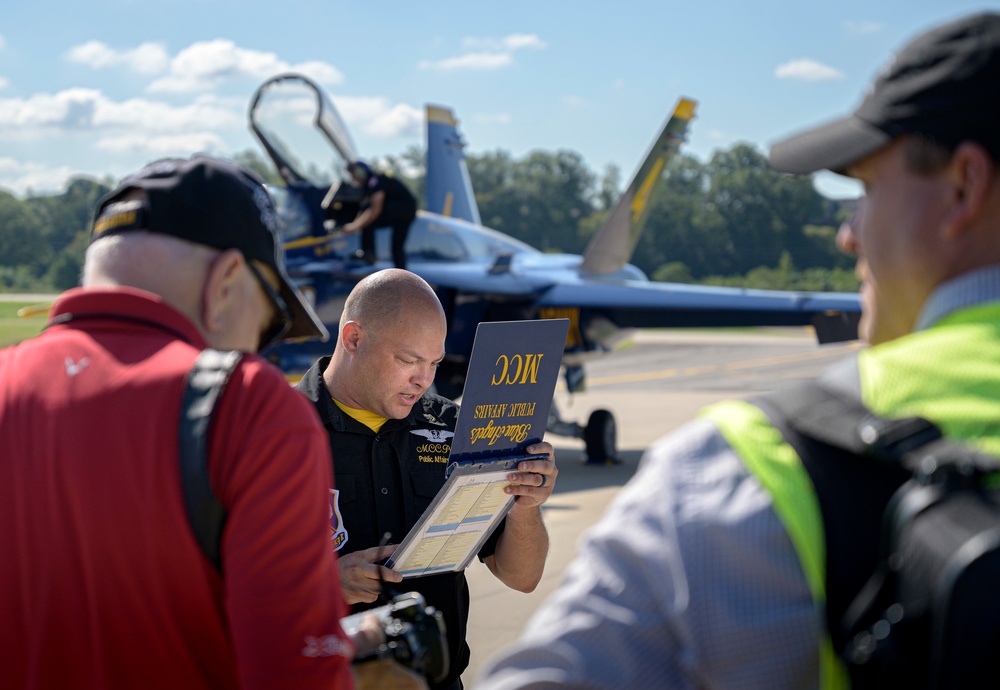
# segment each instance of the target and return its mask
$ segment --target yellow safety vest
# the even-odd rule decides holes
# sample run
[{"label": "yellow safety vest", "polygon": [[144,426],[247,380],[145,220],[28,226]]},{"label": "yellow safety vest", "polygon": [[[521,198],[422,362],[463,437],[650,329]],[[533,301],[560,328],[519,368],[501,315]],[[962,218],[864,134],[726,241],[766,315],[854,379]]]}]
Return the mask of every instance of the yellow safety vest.
[{"label": "yellow safety vest", "polygon": [[[858,354],[861,399],[873,412],[885,417],[923,416],[938,425],[946,437],[965,440],[982,451],[1000,456],[1000,303],[988,303],[952,313],[930,328]],[[744,401],[728,401],[707,408],[701,414],[714,422],[733,450],[741,457],[747,468],[771,495],[774,509],[792,541],[817,608],[824,611],[826,598],[826,539],[818,500],[810,476],[796,453],[759,407]],[[849,678],[827,634],[820,643],[820,687],[826,690],[849,688]]]}]

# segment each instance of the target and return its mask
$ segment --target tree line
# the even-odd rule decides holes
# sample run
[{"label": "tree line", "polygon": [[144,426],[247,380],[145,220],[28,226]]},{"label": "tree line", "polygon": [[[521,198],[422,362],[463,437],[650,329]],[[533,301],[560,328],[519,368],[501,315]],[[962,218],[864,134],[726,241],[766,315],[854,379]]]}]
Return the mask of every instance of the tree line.
[{"label": "tree line", "polygon": [[[809,179],[775,173],[760,152],[748,144],[739,144],[717,151],[707,163],[681,153],[664,169],[667,180],[650,201],[649,220],[631,261],[654,280],[781,289],[854,291],[857,287],[852,260],[836,251],[833,240],[841,220],[853,210],[850,202],[831,200],[817,193]],[[597,175],[575,151],[534,151],[519,159],[499,150],[468,156],[467,163],[483,223],[546,252],[581,253],[621,194],[621,171],[612,165]],[[72,179],[64,193],[20,199],[0,190],[0,291],[60,291],[77,285],[93,212],[99,198],[113,186],[113,180]],[[406,182],[424,206],[424,151],[414,146],[399,156],[387,158],[382,164]],[[279,183],[275,171],[262,156],[250,150],[233,157],[259,173],[267,182]]]}]

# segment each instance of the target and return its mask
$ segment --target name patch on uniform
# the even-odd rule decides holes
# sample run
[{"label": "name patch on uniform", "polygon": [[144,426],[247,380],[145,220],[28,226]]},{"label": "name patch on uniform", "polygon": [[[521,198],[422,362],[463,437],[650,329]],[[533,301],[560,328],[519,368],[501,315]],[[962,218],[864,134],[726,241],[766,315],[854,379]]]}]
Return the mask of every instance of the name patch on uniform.
[{"label": "name patch on uniform", "polygon": [[410,433],[420,438],[415,448],[419,463],[448,464],[451,447],[450,441],[455,433],[442,429],[413,429]]},{"label": "name patch on uniform", "polygon": [[342,517],[339,508],[339,490],[335,489],[331,489],[329,519],[331,534],[331,542],[334,552],[338,551],[348,542],[348,535],[343,523]]}]

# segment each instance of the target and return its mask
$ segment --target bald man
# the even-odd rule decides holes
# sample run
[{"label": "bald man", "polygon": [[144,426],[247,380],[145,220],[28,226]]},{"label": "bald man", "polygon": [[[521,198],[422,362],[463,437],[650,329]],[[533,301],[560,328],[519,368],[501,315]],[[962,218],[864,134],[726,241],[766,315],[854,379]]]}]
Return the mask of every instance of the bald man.
[{"label": "bald man", "polygon": [[[435,292],[422,278],[402,269],[388,269],[368,275],[349,295],[341,318],[339,336],[333,355],[318,360],[297,386],[313,401],[330,438],[337,485],[335,490],[340,532],[333,536],[345,596],[356,612],[372,606],[381,590],[381,581],[401,582],[400,573],[376,564],[395,550],[377,548],[386,532],[397,545],[419,518],[445,482],[445,468],[459,408],[452,401],[428,392],[445,351],[446,318]],[[527,447],[528,453],[547,454],[548,458],[524,462],[509,477],[512,484],[506,491],[518,498],[504,522],[480,550],[479,557],[499,580],[512,589],[530,593],[540,581],[549,544],[540,508],[553,491],[557,470],[551,444],[543,442]],[[413,579],[409,584],[444,615],[448,631],[451,668],[448,677],[434,688],[461,688],[460,674],[468,664],[470,651],[465,639],[470,596],[464,573],[449,573]],[[432,453],[427,449],[429,439],[440,439]]]}]

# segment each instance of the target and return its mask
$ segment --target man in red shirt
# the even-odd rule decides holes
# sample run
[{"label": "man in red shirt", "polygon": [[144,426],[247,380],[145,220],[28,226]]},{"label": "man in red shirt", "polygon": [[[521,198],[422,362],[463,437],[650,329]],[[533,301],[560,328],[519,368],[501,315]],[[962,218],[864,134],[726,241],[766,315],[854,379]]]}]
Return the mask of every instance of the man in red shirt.
[{"label": "man in red shirt", "polygon": [[179,457],[179,417],[186,378],[200,352],[207,347],[253,353],[278,338],[327,337],[326,330],[286,275],[269,195],[254,176],[238,166],[205,157],[157,162],[130,177],[99,203],[81,287],[67,292],[55,303],[45,332],[0,354],[0,688],[351,688],[354,646],[339,625],[347,611],[329,538],[329,488],[332,484],[328,441],[311,404],[288,385],[279,371],[254,354],[243,355],[216,406],[206,446],[210,487],[227,515],[219,546],[220,567],[208,560],[193,535],[182,490]]}]

